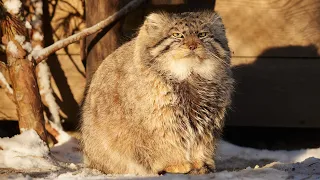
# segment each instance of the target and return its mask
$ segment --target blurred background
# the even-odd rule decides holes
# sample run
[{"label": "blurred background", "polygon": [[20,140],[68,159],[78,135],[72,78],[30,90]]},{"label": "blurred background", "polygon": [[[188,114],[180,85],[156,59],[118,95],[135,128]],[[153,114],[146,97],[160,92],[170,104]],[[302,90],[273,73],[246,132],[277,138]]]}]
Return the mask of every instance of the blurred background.
[{"label": "blurred background", "polygon": [[[120,21],[98,33],[58,51],[47,60],[52,75],[51,81],[56,101],[60,108],[59,112],[63,127],[69,131],[76,131],[78,126],[78,114],[86,83],[104,58],[122,44],[132,38],[148,13],[159,10],[171,12],[197,11],[204,9],[215,10],[222,16],[226,29],[227,35],[232,53],[232,68],[236,84],[236,88],[233,98],[233,103],[227,117],[224,138],[237,144],[259,148],[278,149],[293,149],[303,147],[315,147],[320,145],[320,51],[320,0],[258,0],[254,1],[242,0],[149,0]],[[44,46],[48,46],[58,40],[62,39],[93,25],[109,16],[129,2],[129,0],[96,0],[92,1],[78,0],[44,0],[42,10]],[[16,121],[17,117],[15,105],[5,92],[4,87],[0,87],[0,136],[10,136],[19,132]],[[4,59],[4,55],[0,53],[0,60]],[[50,113],[47,107],[45,107],[46,112]]]}]

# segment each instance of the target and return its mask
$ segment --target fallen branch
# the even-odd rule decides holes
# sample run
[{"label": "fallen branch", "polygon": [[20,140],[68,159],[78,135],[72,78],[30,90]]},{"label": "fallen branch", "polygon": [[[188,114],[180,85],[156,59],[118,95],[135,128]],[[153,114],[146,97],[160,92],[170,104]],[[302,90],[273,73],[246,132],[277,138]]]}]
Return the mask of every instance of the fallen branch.
[{"label": "fallen branch", "polygon": [[105,27],[120,19],[120,18],[124,16],[131,11],[139,6],[142,2],[147,1],[145,0],[133,0],[120,10],[112,15],[108,17],[108,18],[89,28],[87,28],[78,33],[71,36],[65,39],[57,41],[57,42],[41,50],[35,51],[32,52],[32,55],[36,62],[38,64],[45,59],[51,54],[62,48],[63,48],[88,36],[92,34],[96,33],[100,31]]}]

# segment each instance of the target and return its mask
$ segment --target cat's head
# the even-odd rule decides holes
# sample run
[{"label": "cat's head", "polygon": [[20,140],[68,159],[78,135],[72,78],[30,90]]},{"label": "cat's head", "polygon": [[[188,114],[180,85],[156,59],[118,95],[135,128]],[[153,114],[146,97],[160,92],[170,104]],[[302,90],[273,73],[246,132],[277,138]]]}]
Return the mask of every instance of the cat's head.
[{"label": "cat's head", "polygon": [[163,74],[181,81],[193,74],[199,75],[206,79],[212,79],[215,75],[217,68],[225,67],[229,66],[230,60],[230,52],[223,24],[221,18],[217,13],[209,11],[205,11],[203,12],[189,12],[177,14],[161,13],[153,13],[148,16],[145,21],[139,32],[136,44],[140,51],[140,55],[141,59],[145,65]]}]

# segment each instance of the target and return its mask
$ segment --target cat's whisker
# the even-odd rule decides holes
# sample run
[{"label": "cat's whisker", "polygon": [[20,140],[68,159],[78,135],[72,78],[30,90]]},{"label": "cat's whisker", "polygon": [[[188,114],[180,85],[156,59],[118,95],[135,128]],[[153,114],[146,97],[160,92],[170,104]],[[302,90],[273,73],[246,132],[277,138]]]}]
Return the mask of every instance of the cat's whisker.
[{"label": "cat's whisker", "polygon": [[216,55],[214,54],[210,54],[210,56],[217,60],[225,66],[227,67],[231,65],[227,63],[227,62]]}]

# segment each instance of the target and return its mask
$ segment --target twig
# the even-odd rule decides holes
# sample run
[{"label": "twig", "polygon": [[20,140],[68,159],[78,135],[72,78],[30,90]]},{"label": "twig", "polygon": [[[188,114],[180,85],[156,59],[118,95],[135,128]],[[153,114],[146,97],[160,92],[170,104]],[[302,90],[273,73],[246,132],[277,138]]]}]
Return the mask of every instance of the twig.
[{"label": "twig", "polygon": [[8,97],[14,102],[13,91],[9,84],[10,78],[9,80],[8,67],[7,69],[6,64],[0,61],[0,86],[4,87],[5,89],[5,91]]},{"label": "twig", "polygon": [[4,74],[4,75],[8,73],[8,69],[5,63],[1,61],[0,62],[0,72]]},{"label": "twig", "polygon": [[[14,103],[16,103],[15,99],[14,98],[13,93],[10,93],[12,92],[8,89],[5,89],[5,92],[8,98]],[[0,86],[4,86],[2,87],[6,86],[1,80],[0,82]]]},{"label": "twig", "polygon": [[133,0],[119,11],[110,16],[106,19],[91,27],[83,30],[80,32],[69,37],[59,41],[41,50],[35,51],[32,52],[32,55],[36,62],[38,64],[45,59],[51,54],[62,48],[63,48],[73,43],[78,41],[83,38],[100,31],[105,27],[120,19],[122,17],[131,11],[139,6],[142,2],[147,1],[145,0]]},{"label": "twig", "polygon": [[57,138],[60,134],[58,131],[58,130],[51,126],[50,122],[47,121],[45,124],[45,127],[48,133],[54,137],[54,139],[53,140],[57,142]]}]

